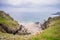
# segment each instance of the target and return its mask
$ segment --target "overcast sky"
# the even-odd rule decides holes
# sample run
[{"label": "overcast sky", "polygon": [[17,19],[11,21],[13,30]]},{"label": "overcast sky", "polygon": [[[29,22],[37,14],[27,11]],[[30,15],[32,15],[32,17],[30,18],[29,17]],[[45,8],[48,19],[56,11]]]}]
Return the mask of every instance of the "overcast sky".
[{"label": "overcast sky", "polygon": [[38,20],[44,19],[50,16],[50,14],[57,12],[60,12],[60,0],[0,0],[0,10],[3,10],[10,14],[12,17],[19,21],[40,21]]}]

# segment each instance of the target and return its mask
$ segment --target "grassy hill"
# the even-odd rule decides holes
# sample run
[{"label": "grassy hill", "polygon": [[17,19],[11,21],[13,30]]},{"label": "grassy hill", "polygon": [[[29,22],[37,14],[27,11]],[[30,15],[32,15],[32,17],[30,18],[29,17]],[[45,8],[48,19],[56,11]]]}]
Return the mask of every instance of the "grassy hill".
[{"label": "grassy hill", "polygon": [[[13,29],[15,29],[19,27],[19,26],[18,22],[14,20],[11,16],[10,17],[8,13],[7,15],[4,11],[0,11],[0,23],[1,23],[5,24],[8,28]],[[0,30],[4,32],[1,27],[0,26]]]},{"label": "grassy hill", "polygon": [[[41,33],[39,33],[36,35],[29,37],[26,38],[25,36],[17,35],[6,33],[6,32],[0,25],[0,40],[60,40],[60,16],[59,16],[52,18],[48,18],[48,19],[44,24],[45,28],[43,32]],[[3,11],[0,11],[0,23],[2,23],[8,27],[8,28],[13,29],[17,29],[19,26],[18,22],[17,22],[11,17]]]},{"label": "grassy hill", "polygon": [[6,27],[12,30],[16,30],[16,29],[20,28],[20,26],[17,21],[15,21],[9,14],[5,14],[7,13],[3,11],[0,11],[0,40],[23,40],[23,36],[20,37],[20,35],[15,34],[17,35],[11,34],[6,32],[6,29],[5,31],[1,25],[2,24],[6,26],[8,26]]},{"label": "grassy hill", "polygon": [[55,17],[49,20],[50,22],[50,23],[46,25],[49,25],[49,27],[43,31],[43,32],[32,37],[27,40],[60,40],[60,16],[56,16],[58,17]]}]

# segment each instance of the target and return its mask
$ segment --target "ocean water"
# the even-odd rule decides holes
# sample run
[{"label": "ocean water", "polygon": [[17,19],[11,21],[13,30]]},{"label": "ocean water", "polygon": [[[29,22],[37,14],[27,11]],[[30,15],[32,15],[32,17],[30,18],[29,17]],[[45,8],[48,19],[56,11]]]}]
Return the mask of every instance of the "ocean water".
[{"label": "ocean water", "polygon": [[25,23],[34,22],[41,22],[41,23],[48,19],[48,17],[53,17],[57,15],[51,15],[56,12],[50,12],[52,13],[48,12],[20,12],[18,13],[10,13],[11,16],[16,20],[21,23]]}]

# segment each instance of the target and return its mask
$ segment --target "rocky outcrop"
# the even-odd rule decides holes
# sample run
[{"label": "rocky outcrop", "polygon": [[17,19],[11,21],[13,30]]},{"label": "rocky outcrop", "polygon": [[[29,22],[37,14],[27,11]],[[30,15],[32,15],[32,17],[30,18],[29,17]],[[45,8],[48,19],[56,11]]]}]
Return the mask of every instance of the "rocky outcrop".
[{"label": "rocky outcrop", "polygon": [[6,12],[2,11],[0,11],[0,32],[6,33],[4,32],[8,33],[13,34],[28,34],[27,29],[26,29],[16,21],[8,14]]},{"label": "rocky outcrop", "polygon": [[27,28],[26,30],[21,24],[21,27],[19,29],[13,30],[9,28],[5,25],[2,23],[0,23],[0,27],[4,28],[2,29],[6,31],[6,33],[15,34],[20,34],[18,35],[24,34],[22,35],[31,34],[27,32]]},{"label": "rocky outcrop", "polygon": [[19,25],[19,23],[13,19],[13,18],[9,16],[9,14],[4,13],[6,12],[0,11],[0,28],[1,28],[5,31],[7,32],[5,33],[16,34],[22,35],[31,34],[35,34],[42,31],[43,30],[49,27],[49,25],[48,25],[50,22],[52,18],[50,16],[47,21],[46,21],[42,24],[39,22],[31,23],[27,23],[24,25]]},{"label": "rocky outcrop", "polygon": [[0,11],[0,17],[5,18],[7,20],[14,20],[9,14],[5,14],[7,13],[3,11]]},{"label": "rocky outcrop", "polygon": [[52,18],[50,16],[47,21],[44,22],[41,26],[42,30],[43,30],[49,27],[50,21],[52,21]]},{"label": "rocky outcrop", "polygon": [[6,31],[8,33],[12,34],[16,34],[18,30],[16,30],[16,31],[9,28],[5,25],[2,23],[0,23],[0,27],[2,27],[2,29]]},{"label": "rocky outcrop", "polygon": [[27,35],[32,33],[28,32],[28,30],[24,27],[26,26],[21,25],[20,24],[21,28],[20,27],[17,33],[17,34],[22,35]]}]

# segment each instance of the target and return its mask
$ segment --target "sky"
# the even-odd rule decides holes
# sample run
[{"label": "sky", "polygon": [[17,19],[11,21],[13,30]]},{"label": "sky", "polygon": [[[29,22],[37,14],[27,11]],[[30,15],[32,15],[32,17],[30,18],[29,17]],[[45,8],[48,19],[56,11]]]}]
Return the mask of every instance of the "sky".
[{"label": "sky", "polygon": [[2,10],[6,12],[11,15],[14,19],[20,22],[37,22],[37,21],[41,22],[45,20],[50,16],[53,16],[51,14],[58,12],[60,12],[60,0],[0,0],[0,10]]}]

